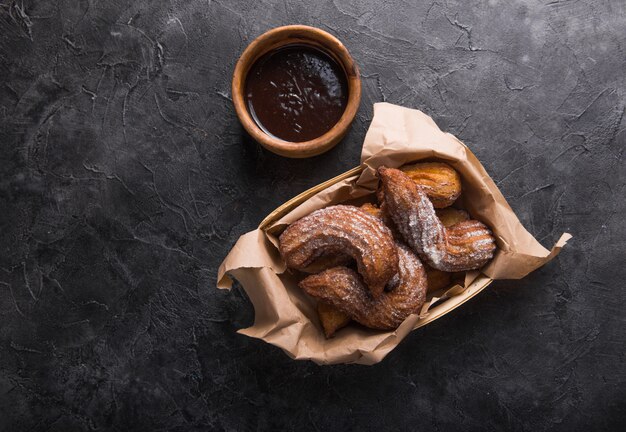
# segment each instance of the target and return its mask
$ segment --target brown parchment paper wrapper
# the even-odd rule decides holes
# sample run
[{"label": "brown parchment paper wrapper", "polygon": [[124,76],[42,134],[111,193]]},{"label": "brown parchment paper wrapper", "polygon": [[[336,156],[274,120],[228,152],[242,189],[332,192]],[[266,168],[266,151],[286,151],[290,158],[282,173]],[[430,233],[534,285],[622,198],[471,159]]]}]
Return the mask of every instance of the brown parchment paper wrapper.
[{"label": "brown parchment paper wrapper", "polygon": [[[563,234],[551,251],[544,248],[522,225],[491,178],[471,151],[455,137],[441,131],[430,117],[419,111],[379,102],[374,107],[374,117],[364,141],[360,167],[308,191],[281,206],[264,220],[258,229],[241,236],[220,267],[218,273],[218,288],[230,288],[233,278],[239,281],[255,307],[255,325],[238,332],[266,341],[281,348],[294,359],[309,359],[319,364],[353,363],[372,364],[379,362],[412,330],[427,324],[449,312],[480,292],[494,279],[516,279],[521,278],[554,258],[572,236]],[[498,250],[492,261],[479,271],[467,272],[463,286],[458,285],[432,295],[420,314],[410,316],[394,331],[377,331],[351,325],[337,332],[335,338],[325,339],[315,309],[315,302],[298,288],[296,277],[286,270],[276,247],[278,234],[289,224],[317,209],[342,202],[370,196],[377,188],[376,168],[381,165],[393,167],[424,159],[436,159],[450,164],[461,174],[463,182],[462,203],[473,217],[482,221],[492,228],[497,240]]]}]

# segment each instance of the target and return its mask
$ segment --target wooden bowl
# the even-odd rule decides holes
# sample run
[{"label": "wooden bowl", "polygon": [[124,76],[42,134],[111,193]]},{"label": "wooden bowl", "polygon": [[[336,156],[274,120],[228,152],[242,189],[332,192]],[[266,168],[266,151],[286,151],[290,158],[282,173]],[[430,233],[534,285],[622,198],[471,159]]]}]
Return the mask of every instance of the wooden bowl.
[{"label": "wooden bowl", "polygon": [[[360,103],[361,93],[361,85],[358,67],[344,45],[336,38],[330,34],[320,29],[302,25],[291,25],[272,29],[258,37],[247,47],[237,62],[233,76],[232,87],[232,98],[238,118],[247,132],[264,147],[270,151],[286,157],[297,158],[304,158],[318,155],[329,150],[339,142],[347,132],[356,114]],[[260,128],[251,116],[246,106],[245,91],[246,77],[253,64],[262,56],[268,52],[284,46],[293,44],[300,44],[307,45],[320,49],[329,55],[343,68],[348,84],[348,101],[344,112],[340,119],[329,131],[317,138],[303,142],[288,142],[269,135]]]}]

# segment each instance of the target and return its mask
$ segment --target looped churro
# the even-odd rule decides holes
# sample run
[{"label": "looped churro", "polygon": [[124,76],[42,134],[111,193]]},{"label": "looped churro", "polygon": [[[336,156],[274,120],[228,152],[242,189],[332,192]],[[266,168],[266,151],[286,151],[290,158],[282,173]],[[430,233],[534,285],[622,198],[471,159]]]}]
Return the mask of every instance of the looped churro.
[{"label": "looped churro", "polygon": [[321,256],[337,254],[346,254],[355,259],[359,271],[374,297],[380,296],[388,282],[398,272],[398,254],[391,232],[379,219],[368,214],[353,206],[335,205],[316,211],[298,220],[285,229],[279,239],[281,255],[288,267],[302,270]]},{"label": "looped churro", "polygon": [[354,320],[370,328],[387,330],[397,328],[408,316],[419,312],[426,299],[427,282],[425,270],[417,256],[405,246],[398,245],[397,250],[399,257],[399,272],[390,283],[391,291],[384,293],[377,298],[371,296],[367,287],[360,276],[352,270],[345,267],[336,267],[315,275],[309,276],[300,282],[299,286],[310,295],[319,299],[333,306]]},{"label": "looped churro", "polygon": [[382,182],[382,193],[384,197],[385,208],[391,217],[397,230],[418,255],[434,268],[448,272],[469,270],[479,268],[492,258],[496,247],[495,240],[489,229],[479,221],[471,220],[460,222],[448,228],[443,225],[437,217],[433,205],[422,188],[415,183],[412,179],[400,170],[384,167],[380,167],[377,171]]}]

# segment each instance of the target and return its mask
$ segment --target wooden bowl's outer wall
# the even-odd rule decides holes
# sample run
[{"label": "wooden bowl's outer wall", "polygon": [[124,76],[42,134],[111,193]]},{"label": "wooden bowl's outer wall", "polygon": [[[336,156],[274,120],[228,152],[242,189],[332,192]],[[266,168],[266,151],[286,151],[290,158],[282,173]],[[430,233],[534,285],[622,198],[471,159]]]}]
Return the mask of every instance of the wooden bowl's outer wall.
[{"label": "wooden bowl's outer wall", "polygon": [[[247,132],[258,142],[267,149],[279,155],[294,158],[304,158],[314,156],[329,150],[339,142],[347,132],[358,110],[361,97],[361,82],[358,67],[344,45],[337,38],[322,30],[307,26],[295,25],[275,28],[263,34],[254,40],[244,51],[237,63],[234,71],[232,85],[232,98],[238,118]],[[255,61],[268,52],[283,46],[302,43],[320,49],[332,57],[343,69],[347,79],[348,87],[348,100],[345,111],[338,122],[325,134],[313,140],[296,143],[284,141],[270,136],[261,130],[251,116],[246,106],[245,91],[245,81],[248,73]]]},{"label": "wooden bowl's outer wall", "polygon": [[[259,229],[266,229],[285,215],[319,192],[341,181],[352,178],[356,180],[365,167],[361,166],[354,168],[327,181],[313,187],[289,200],[270,213],[259,225]],[[428,314],[417,322],[415,329],[428,324],[450,312],[475,296],[494,281],[482,273],[460,294],[452,297],[434,307],[428,310]]]}]

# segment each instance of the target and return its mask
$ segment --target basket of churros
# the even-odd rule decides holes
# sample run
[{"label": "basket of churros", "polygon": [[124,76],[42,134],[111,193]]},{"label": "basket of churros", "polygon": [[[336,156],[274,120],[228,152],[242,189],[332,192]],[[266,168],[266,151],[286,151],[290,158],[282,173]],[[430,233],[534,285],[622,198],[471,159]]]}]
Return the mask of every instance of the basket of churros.
[{"label": "basket of churros", "polygon": [[218,274],[218,288],[229,288],[234,278],[243,286],[255,308],[254,326],[238,331],[278,346],[294,359],[308,359],[320,364],[352,363],[371,364],[379,362],[410,332],[448,313],[482,291],[495,279],[519,279],[551,260],[572,236],[564,233],[551,250],[545,249],[522,225],[491,178],[471,151],[455,137],[440,130],[431,118],[419,111],[383,103],[374,106],[374,117],[364,141],[360,166],[315,187],[286,202],[265,218],[257,229],[241,236],[220,267]]}]

